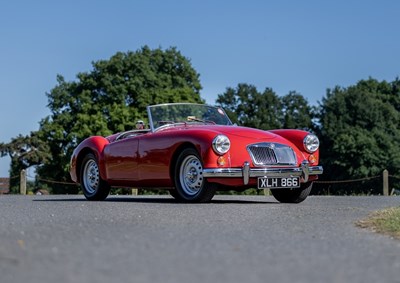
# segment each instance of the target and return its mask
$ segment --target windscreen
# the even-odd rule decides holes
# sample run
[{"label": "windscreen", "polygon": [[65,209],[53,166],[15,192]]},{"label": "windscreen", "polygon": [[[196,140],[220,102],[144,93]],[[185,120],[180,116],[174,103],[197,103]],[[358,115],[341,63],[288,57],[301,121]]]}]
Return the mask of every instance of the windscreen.
[{"label": "windscreen", "polygon": [[176,104],[165,104],[150,106],[148,107],[148,111],[150,123],[152,130],[156,130],[156,129],[165,125],[180,123],[198,123],[222,125],[232,125],[230,120],[222,108],[200,104],[191,104],[180,103]]}]

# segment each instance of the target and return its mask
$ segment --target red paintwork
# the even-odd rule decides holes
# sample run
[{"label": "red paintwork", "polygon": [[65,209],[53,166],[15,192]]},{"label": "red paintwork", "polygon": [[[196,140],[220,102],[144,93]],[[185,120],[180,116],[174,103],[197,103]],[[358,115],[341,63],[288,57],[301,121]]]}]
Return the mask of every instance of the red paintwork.
[{"label": "red paintwork", "polygon": [[[117,134],[106,138],[97,136],[91,137],[83,141],[75,150],[71,159],[71,179],[79,183],[80,163],[85,154],[92,151],[96,156],[99,163],[101,177],[113,186],[148,187],[172,187],[171,173],[174,166],[174,159],[183,146],[192,146],[197,149],[202,159],[204,168],[224,168],[217,165],[218,156],[212,149],[211,144],[216,135],[225,134],[231,141],[231,150],[225,154],[227,162],[223,167],[242,167],[245,161],[250,162],[250,167],[254,167],[246,147],[250,144],[262,142],[275,142],[290,145],[296,153],[298,165],[304,160],[308,160],[310,154],[305,151],[303,145],[303,139],[309,132],[294,130],[281,130],[265,131],[249,128],[234,126],[204,125],[183,125],[179,127],[167,128],[154,133],[148,132],[142,132],[135,136],[116,141]],[[216,182],[224,185],[239,186],[244,183],[241,178],[208,178],[209,182]],[[309,165],[318,165],[319,152],[313,154],[317,161]],[[256,181],[250,180],[249,186],[254,186]]]},{"label": "red paintwork", "polygon": [[[310,153],[309,153],[304,150],[303,141],[304,137],[309,133],[301,130],[283,129],[279,129],[277,130],[271,130],[270,132],[278,135],[286,139],[291,141],[295,146],[295,148],[301,149],[303,151],[301,151],[304,157],[304,159],[308,160]],[[316,160],[314,163],[310,163],[310,166],[313,166],[318,165],[319,161],[319,150],[315,152],[314,151],[313,156],[315,156]]]}]

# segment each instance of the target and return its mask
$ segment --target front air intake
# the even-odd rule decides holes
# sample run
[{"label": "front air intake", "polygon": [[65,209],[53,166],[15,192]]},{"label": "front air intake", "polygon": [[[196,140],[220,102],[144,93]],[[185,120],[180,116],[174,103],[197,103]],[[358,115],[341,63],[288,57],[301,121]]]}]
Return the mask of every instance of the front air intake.
[{"label": "front air intake", "polygon": [[286,145],[274,143],[260,143],[256,144],[248,145],[247,149],[252,159],[253,163],[257,166],[278,165],[296,165],[296,157],[293,149]]}]

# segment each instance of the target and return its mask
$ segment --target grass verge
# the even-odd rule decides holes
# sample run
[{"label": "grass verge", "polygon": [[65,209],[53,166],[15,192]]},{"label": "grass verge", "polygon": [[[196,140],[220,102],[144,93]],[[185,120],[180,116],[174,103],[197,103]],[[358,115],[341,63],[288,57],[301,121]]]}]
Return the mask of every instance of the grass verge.
[{"label": "grass verge", "polygon": [[390,208],[374,212],[367,218],[356,222],[356,225],[363,228],[369,229],[376,232],[388,235],[400,240],[400,206],[395,208]]}]

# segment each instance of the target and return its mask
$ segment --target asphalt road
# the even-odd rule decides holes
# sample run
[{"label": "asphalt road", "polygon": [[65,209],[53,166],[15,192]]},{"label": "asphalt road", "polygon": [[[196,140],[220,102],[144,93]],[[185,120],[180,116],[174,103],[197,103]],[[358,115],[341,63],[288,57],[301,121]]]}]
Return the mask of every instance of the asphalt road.
[{"label": "asphalt road", "polygon": [[372,211],[387,207],[400,205],[400,197],[310,197],[301,204],[278,204],[272,197],[256,196],[218,196],[209,204],[180,204],[168,197],[112,197],[104,202],[88,202],[81,196],[0,196],[0,283],[24,282],[35,283],[94,282],[98,283],[137,282],[188,282],[239,282],[243,283],[260,282],[400,282],[400,241],[356,227],[354,222],[365,217]]}]

